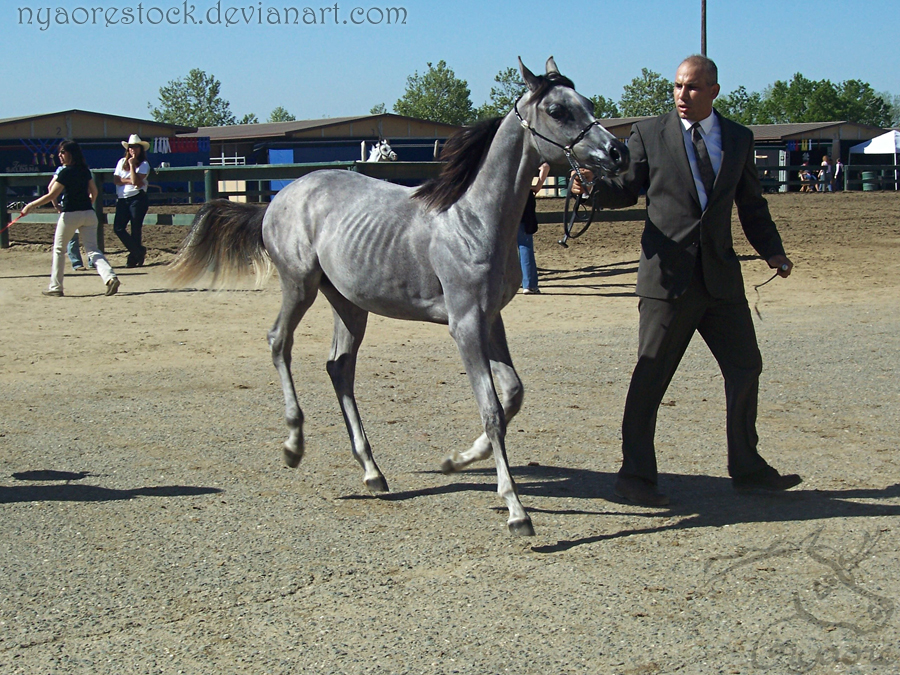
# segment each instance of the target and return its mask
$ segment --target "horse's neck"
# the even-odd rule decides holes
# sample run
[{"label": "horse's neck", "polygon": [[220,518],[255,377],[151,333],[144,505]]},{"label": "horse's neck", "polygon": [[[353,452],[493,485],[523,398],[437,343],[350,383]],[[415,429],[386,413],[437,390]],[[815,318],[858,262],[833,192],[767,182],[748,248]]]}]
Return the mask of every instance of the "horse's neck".
[{"label": "horse's neck", "polygon": [[461,201],[465,201],[468,208],[479,213],[486,229],[502,236],[517,230],[533,180],[540,165],[540,158],[538,152],[515,116],[511,112],[502,122],[489,148],[485,158],[472,184]]},{"label": "horse's neck", "polygon": [[379,161],[381,155],[380,151],[380,147],[377,145],[372,148],[368,160],[370,162],[375,162]]}]

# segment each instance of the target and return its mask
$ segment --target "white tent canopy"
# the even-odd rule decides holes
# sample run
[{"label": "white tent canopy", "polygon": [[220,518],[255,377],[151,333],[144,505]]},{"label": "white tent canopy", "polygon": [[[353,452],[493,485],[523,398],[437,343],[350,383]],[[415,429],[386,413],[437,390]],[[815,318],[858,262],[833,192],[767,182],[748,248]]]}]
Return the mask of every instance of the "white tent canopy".
[{"label": "white tent canopy", "polygon": [[891,131],[857,145],[851,147],[848,153],[867,154],[896,154],[900,153],[900,132],[892,129]]},{"label": "white tent canopy", "polygon": [[[894,163],[894,167],[898,166],[898,154],[900,154],[900,133],[896,130],[892,130],[881,135],[850,148],[849,152],[852,160],[852,154],[879,155],[893,155]],[[900,171],[894,168],[894,176],[893,189],[900,189]],[[891,183],[887,183],[887,189],[891,189]]]}]

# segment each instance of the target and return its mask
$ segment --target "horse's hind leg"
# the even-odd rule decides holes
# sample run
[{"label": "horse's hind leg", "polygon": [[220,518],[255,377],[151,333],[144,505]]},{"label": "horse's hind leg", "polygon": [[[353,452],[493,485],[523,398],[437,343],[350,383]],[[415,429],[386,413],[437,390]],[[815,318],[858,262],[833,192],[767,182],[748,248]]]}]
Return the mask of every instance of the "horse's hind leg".
[{"label": "horse's hind leg", "polygon": [[350,302],[327,283],[321,287],[332,306],[334,318],[334,332],[331,352],[326,368],[334,387],[350,438],[353,455],[364,470],[364,482],[369,491],[375,494],[388,492],[389,488],[385,479],[374,459],[368,439],[365,433],[354,395],[355,374],[358,350],[364,337],[367,323],[368,313]]},{"label": "horse's hind leg", "polygon": [[317,280],[309,280],[305,289],[288,278],[282,275],[282,306],[274,325],[267,335],[274,364],[281,381],[285,405],[285,420],[290,433],[284,444],[284,458],[287,465],[291,467],[298,466],[304,454],[303,423],[303,414],[298,402],[291,370],[291,354],[295,330],[300,321],[315,299]]},{"label": "horse's hind leg", "polygon": [[[524,398],[524,387],[514,368],[507,343],[502,318],[498,316],[491,329],[489,352],[491,370],[504,412],[504,416],[507,423],[518,413],[522,406]],[[492,454],[491,443],[486,433],[482,433],[469,449],[462,452],[455,450],[441,463],[442,473],[452,473],[461,470],[473,462],[486,459]]]}]

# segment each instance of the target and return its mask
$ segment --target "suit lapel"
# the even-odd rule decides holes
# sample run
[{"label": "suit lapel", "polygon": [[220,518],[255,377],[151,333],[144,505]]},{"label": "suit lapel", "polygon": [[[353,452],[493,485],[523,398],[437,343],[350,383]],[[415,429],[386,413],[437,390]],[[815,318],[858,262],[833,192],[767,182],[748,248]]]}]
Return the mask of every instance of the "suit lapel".
[{"label": "suit lapel", "polygon": [[666,115],[662,121],[662,128],[661,135],[663,143],[671,157],[675,173],[684,184],[684,189],[690,193],[699,206],[700,200],[691,170],[690,163],[685,146],[683,134],[683,126],[676,112],[672,111]]},{"label": "suit lapel", "polygon": [[723,117],[717,112],[715,112],[719,122],[721,133],[722,150],[721,165],[716,180],[713,192],[715,192],[721,185],[725,185],[734,180],[728,175],[735,170],[741,171],[744,163],[734,161],[738,154],[738,140],[736,136],[733,132],[733,127],[731,122]]}]

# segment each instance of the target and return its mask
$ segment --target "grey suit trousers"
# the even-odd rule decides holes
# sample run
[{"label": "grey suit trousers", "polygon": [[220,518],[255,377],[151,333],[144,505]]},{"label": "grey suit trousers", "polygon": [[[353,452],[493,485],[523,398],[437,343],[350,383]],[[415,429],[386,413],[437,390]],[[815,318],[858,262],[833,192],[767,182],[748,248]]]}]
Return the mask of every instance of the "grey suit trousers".
[{"label": "grey suit trousers", "polygon": [[638,477],[656,484],[658,475],[654,444],[657,413],[665,393],[695,331],[699,332],[717,361],[724,377],[726,393],[728,470],[731,477],[741,477],[764,469],[767,465],[757,451],[758,438],[756,428],[758,390],[762,361],[748,304],[745,297],[727,300],[713,298],[706,289],[699,264],[688,290],[678,298],[670,300],[642,297],[639,303],[640,320],[638,361],[633,373],[626,401],[622,428],[623,460],[620,475]]}]

